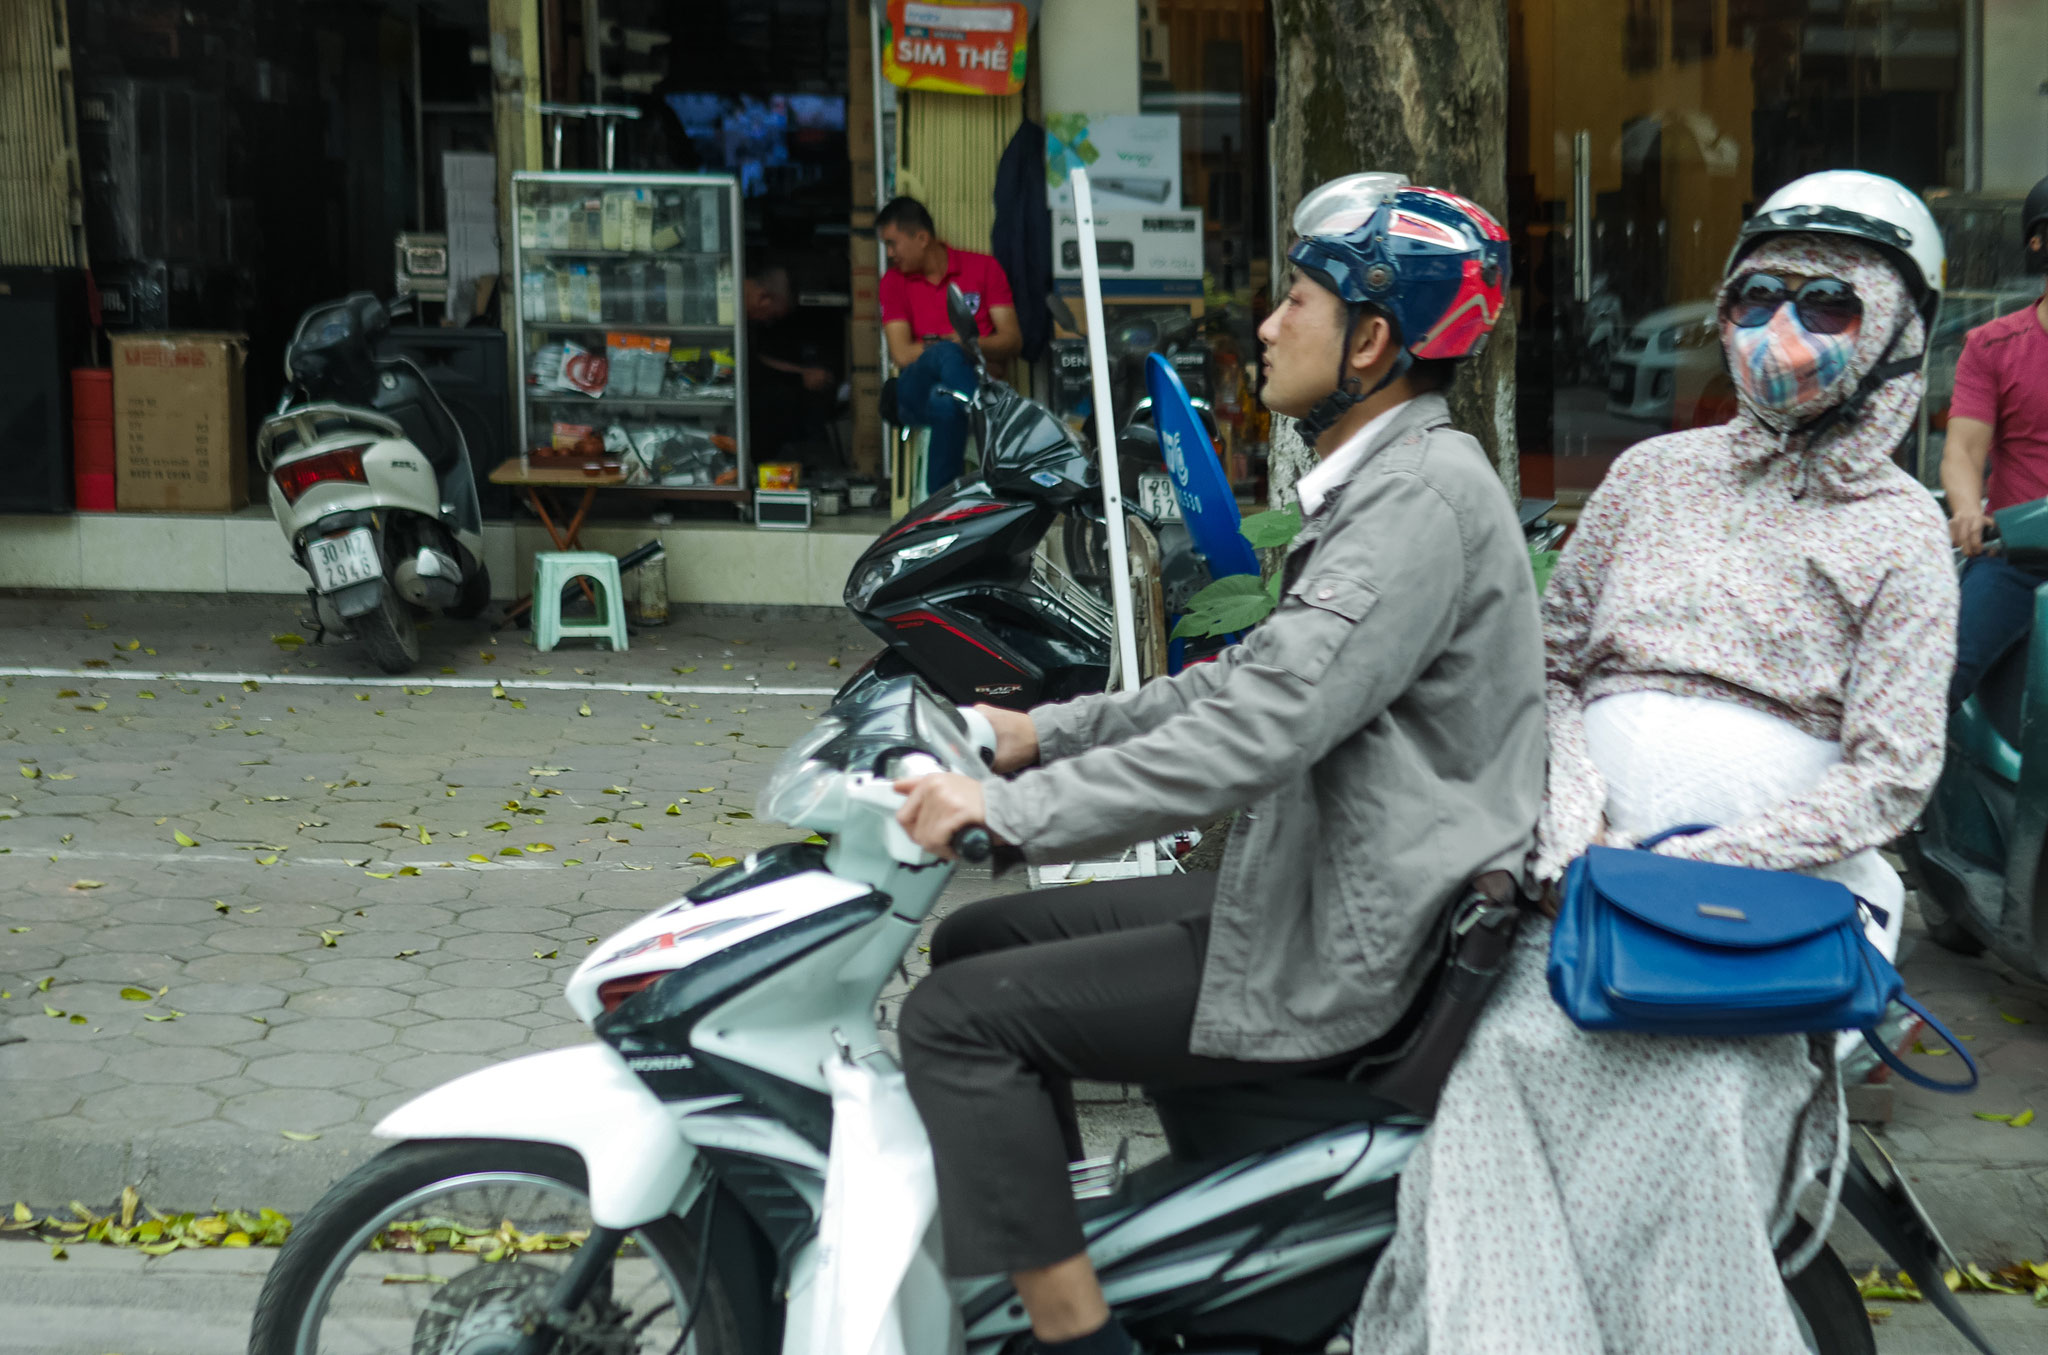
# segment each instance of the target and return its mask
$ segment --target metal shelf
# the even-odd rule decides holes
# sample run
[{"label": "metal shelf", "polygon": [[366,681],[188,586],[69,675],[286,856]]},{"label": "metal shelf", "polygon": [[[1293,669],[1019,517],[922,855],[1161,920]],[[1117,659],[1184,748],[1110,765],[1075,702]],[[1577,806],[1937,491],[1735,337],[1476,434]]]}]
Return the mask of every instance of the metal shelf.
[{"label": "metal shelf", "polygon": [[523,321],[527,330],[554,331],[568,330],[583,331],[601,330],[619,332],[662,334],[666,335],[687,334],[707,334],[730,338],[734,326],[714,323],[687,325],[672,325],[622,320],[592,321],[573,321],[575,320]]},{"label": "metal shelf", "polygon": [[541,246],[522,246],[522,253],[529,256],[631,260],[637,259],[660,260],[683,258],[707,258],[726,259],[733,256],[727,251],[716,251],[612,249],[578,249]]},{"label": "metal shelf", "polygon": [[731,411],[736,409],[737,401],[733,399],[707,398],[614,397],[606,396],[595,398],[573,393],[556,394],[529,392],[527,398],[532,404],[551,405],[573,404],[581,408],[593,410],[607,408],[636,407],[681,410]]}]

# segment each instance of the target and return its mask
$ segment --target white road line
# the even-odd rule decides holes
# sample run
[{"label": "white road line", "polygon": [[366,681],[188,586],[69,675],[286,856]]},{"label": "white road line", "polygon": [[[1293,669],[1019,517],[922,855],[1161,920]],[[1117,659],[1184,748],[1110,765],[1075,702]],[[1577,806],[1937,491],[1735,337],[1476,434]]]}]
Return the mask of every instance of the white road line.
[{"label": "white road line", "polygon": [[240,683],[246,681],[277,685],[403,688],[416,686],[490,690],[498,686],[507,690],[589,691],[643,694],[653,692],[682,695],[793,696],[832,697],[836,688],[787,686],[702,684],[680,685],[651,682],[556,681],[527,678],[401,677],[352,677],[290,673],[90,669],[26,666],[0,666],[0,677],[51,678],[99,682],[112,680],[209,683]]},{"label": "white road line", "polygon": [[[172,854],[60,849],[52,853],[32,846],[17,846],[10,852],[0,856],[0,864],[11,862],[47,864],[53,856],[57,860],[104,860],[170,865],[196,863],[252,865],[261,852],[235,853],[211,853],[188,850]],[[411,866],[422,870],[452,868],[474,871],[562,869],[561,861],[520,857],[479,863],[470,861],[382,861],[371,858],[337,858],[293,857],[280,852],[278,865],[314,866],[396,872],[400,867]],[[616,862],[583,866],[588,870],[643,871],[657,868]]]}]

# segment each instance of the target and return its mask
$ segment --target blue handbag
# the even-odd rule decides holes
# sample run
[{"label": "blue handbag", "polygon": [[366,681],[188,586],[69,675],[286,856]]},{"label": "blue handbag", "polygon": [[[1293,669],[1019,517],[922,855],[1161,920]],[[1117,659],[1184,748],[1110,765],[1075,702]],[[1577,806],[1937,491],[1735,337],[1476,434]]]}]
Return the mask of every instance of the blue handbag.
[{"label": "blue handbag", "polygon": [[[1878,1056],[1906,1079],[1937,1091],[1964,1092],[1977,1086],[1979,1070],[1967,1050],[1928,1010],[1904,992],[1902,977],[1864,933],[1863,915],[1884,916],[1837,881],[1661,856],[1648,849],[1673,836],[1710,831],[1711,825],[1685,825],[1657,834],[1632,849],[1592,846],[1567,869],[1546,974],[1556,1002],[1581,1029],[1730,1037],[1859,1029]],[[1968,1080],[1951,1083],[1934,1080],[1904,1065],[1873,1031],[1893,1000],[1909,1008],[1960,1055]]]}]

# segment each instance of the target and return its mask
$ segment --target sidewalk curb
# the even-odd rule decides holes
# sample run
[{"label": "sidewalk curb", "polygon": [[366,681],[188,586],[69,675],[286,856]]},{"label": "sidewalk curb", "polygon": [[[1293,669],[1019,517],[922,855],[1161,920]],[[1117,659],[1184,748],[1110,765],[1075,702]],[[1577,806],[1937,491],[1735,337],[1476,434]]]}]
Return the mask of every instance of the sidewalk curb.
[{"label": "sidewalk curb", "polygon": [[133,1184],[145,1203],[163,1212],[210,1212],[217,1208],[273,1208],[295,1219],[304,1213],[336,1182],[387,1145],[356,1126],[332,1131],[316,1141],[300,1143],[253,1131],[234,1138],[172,1130],[146,1131],[130,1139],[95,1140],[51,1132],[31,1123],[9,1131],[0,1141],[0,1206],[21,1200],[40,1210],[59,1209],[73,1199],[103,1208]]}]

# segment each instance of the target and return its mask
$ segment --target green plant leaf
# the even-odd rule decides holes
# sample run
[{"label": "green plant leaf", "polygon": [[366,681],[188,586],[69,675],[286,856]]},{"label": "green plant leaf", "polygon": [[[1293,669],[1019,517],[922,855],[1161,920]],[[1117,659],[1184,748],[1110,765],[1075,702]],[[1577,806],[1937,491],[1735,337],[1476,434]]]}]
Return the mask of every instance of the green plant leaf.
[{"label": "green plant leaf", "polygon": [[1556,551],[1529,551],[1536,589],[1539,594],[1544,593],[1560,553]]},{"label": "green plant leaf", "polygon": [[1211,583],[1190,598],[1188,611],[1174,629],[1171,638],[1195,638],[1225,634],[1247,629],[1261,621],[1274,610],[1274,600],[1261,580],[1252,575],[1232,575]]},{"label": "green plant leaf", "polygon": [[1239,532],[1256,548],[1271,548],[1285,546],[1297,538],[1302,526],[1302,518],[1298,508],[1292,507],[1288,509],[1258,513],[1244,519]]}]

